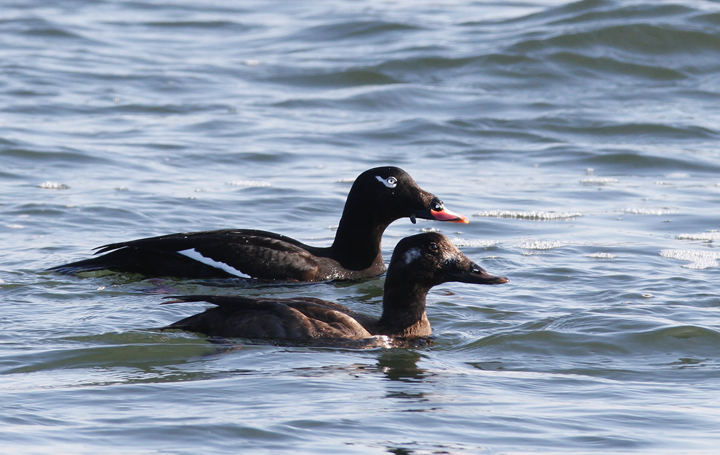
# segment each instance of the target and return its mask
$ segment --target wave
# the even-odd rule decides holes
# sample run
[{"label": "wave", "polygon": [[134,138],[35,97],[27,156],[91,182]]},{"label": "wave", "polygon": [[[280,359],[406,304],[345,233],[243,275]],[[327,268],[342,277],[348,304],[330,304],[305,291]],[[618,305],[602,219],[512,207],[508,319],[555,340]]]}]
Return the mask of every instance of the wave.
[{"label": "wave", "polygon": [[474,213],[473,216],[480,217],[514,218],[518,219],[547,221],[550,220],[571,220],[583,215],[578,212],[565,212],[543,211],[519,211],[495,210]]}]

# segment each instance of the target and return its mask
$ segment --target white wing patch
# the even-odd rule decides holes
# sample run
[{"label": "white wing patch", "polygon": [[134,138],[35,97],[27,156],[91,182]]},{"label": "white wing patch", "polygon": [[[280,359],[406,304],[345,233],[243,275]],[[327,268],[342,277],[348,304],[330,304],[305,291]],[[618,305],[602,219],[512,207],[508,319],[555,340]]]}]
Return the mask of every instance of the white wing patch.
[{"label": "white wing patch", "polygon": [[222,270],[232,275],[242,278],[252,278],[251,276],[240,271],[227,264],[220,262],[214,260],[210,258],[204,256],[193,248],[185,250],[177,252],[178,253],[197,261],[202,263]]},{"label": "white wing patch", "polygon": [[417,259],[422,256],[420,249],[418,248],[412,248],[405,253],[404,257],[404,261],[406,265],[409,264]]}]

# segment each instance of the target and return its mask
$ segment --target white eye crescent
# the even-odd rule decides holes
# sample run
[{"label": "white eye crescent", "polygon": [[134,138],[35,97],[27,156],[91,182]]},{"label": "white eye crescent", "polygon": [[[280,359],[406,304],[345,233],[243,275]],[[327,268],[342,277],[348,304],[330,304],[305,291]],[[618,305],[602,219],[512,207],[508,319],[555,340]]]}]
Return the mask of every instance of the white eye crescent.
[{"label": "white eye crescent", "polygon": [[395,188],[397,185],[397,180],[396,178],[392,176],[385,179],[384,178],[380,176],[376,176],[376,179],[385,185],[386,187],[391,188]]}]

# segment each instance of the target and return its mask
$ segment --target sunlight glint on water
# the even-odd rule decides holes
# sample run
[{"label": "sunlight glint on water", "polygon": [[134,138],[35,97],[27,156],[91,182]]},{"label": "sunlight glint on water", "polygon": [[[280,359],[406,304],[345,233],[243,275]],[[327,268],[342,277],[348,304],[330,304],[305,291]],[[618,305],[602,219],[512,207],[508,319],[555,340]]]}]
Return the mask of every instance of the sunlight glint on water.
[{"label": "sunlight glint on water", "polygon": [[[244,2],[129,2],[35,0],[5,4],[0,19],[0,215],[2,314],[0,452],[97,454],[354,453],[715,453],[719,444],[720,328],[718,318],[720,155],[718,151],[720,8],[713,2],[543,1],[505,5],[495,2]],[[157,329],[203,309],[201,304],[160,306],[164,296],[200,293],[318,297],[376,316],[381,312],[383,277],[360,282],[262,286],[240,280],[228,283],[105,275],[79,278],[46,272],[46,268],[90,256],[94,246],[168,233],[228,228],[253,228],[278,232],[321,247],[331,243],[351,181],[364,169],[387,163],[405,168],[421,186],[470,219],[470,225],[399,221],[389,227],[382,245],[386,261],[401,237],[438,229],[488,272],[509,277],[511,283],[495,287],[450,283],[434,288],[427,299],[435,345],[416,349],[316,349],[230,341],[213,342],[194,334]]]}]

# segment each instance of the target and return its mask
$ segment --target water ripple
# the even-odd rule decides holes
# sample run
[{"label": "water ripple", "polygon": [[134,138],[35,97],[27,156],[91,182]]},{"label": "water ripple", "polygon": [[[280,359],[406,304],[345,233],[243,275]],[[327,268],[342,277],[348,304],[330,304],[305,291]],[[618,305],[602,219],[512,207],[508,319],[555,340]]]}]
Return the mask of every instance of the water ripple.
[{"label": "water ripple", "polygon": [[497,210],[492,210],[475,213],[472,216],[481,217],[514,218],[529,220],[539,220],[543,221],[554,220],[571,220],[583,215],[578,212],[564,212],[542,211],[519,211]]},{"label": "water ripple", "polygon": [[[720,110],[720,5],[709,1],[663,2],[605,0],[502,2],[369,1],[303,2],[136,2],[27,0],[4,3],[0,23],[0,217],[0,283],[4,301],[0,339],[2,422],[9,452],[101,453],[229,453],[239,448],[260,453],[544,452],[549,448],[571,452],[715,453],[720,418],[709,396],[717,396],[720,359],[717,317],[718,223]],[[385,276],[360,282],[279,285],[119,276],[75,277],[45,272],[44,268],[91,256],[93,247],[111,242],[171,233],[235,227],[270,230],[321,246],[331,243],[351,181],[365,168],[398,164],[452,209],[475,216],[468,225],[398,220],[388,225],[381,252],[387,263],[398,239],[431,229],[444,232],[494,273],[512,279],[503,287],[448,283],[431,290],[427,314],[434,328],[434,345],[415,349],[355,350],[227,343],[193,334],[152,330],[191,314],[192,308],[161,308],[158,294],[170,292],[315,297],[344,303],[358,311],[379,316]]]},{"label": "water ripple", "polygon": [[700,240],[704,241],[711,242],[718,240],[720,240],[720,232],[714,231],[712,232],[708,232],[692,234],[685,233],[676,235],[676,238],[680,240]]},{"label": "water ripple", "polygon": [[381,21],[368,21],[356,20],[348,22],[329,24],[311,27],[304,30],[291,36],[290,39],[299,39],[309,41],[331,41],[375,37],[384,37],[384,35],[400,32],[410,32],[422,29],[420,27],[406,24]]},{"label": "water ripple", "polygon": [[662,250],[659,256],[691,262],[682,266],[686,268],[700,270],[717,266],[717,260],[720,259],[720,252],[693,250],[684,250],[672,249],[668,250]]}]

